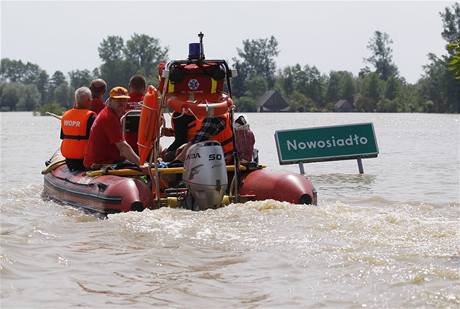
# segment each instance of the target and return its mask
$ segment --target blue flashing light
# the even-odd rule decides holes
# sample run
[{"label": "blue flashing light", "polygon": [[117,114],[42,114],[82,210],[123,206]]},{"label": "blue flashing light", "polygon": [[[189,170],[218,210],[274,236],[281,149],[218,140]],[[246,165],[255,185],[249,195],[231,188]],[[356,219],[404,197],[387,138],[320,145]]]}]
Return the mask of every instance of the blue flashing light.
[{"label": "blue flashing light", "polygon": [[200,43],[190,43],[189,46],[189,54],[188,58],[191,60],[192,59],[199,59],[200,57]]}]

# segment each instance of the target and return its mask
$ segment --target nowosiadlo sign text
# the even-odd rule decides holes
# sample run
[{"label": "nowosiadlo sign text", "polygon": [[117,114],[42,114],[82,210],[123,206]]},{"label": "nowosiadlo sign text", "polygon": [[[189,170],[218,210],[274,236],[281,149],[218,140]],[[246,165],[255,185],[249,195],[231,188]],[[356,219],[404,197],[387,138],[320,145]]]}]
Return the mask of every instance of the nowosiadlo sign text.
[{"label": "nowosiadlo sign text", "polygon": [[377,157],[378,153],[378,148],[372,123],[365,123],[363,124],[357,124],[334,126],[275,131],[275,136],[280,164],[290,164],[304,162],[313,162],[350,159],[362,158]]}]

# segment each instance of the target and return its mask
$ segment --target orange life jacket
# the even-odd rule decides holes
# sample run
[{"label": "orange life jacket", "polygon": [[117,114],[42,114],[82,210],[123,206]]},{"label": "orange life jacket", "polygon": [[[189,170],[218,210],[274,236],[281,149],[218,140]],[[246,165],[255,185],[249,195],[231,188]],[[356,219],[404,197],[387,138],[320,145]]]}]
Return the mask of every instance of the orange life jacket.
[{"label": "orange life jacket", "polygon": [[[231,114],[227,113],[222,116],[225,117],[225,128],[220,132],[216,135],[210,136],[209,139],[217,141],[221,144],[227,163],[231,162],[232,158],[232,154],[234,149],[233,140],[233,134],[231,125],[230,120],[230,115]],[[187,131],[187,138],[190,142],[196,134],[200,129],[205,118],[199,118],[189,123]]]},{"label": "orange life jacket", "polygon": [[63,140],[61,144],[61,152],[64,157],[68,159],[83,159],[85,154],[90,132],[90,128],[88,128],[88,121],[91,115],[96,116],[96,113],[87,109],[72,109],[64,113],[61,120],[61,131],[62,129],[61,137]]}]

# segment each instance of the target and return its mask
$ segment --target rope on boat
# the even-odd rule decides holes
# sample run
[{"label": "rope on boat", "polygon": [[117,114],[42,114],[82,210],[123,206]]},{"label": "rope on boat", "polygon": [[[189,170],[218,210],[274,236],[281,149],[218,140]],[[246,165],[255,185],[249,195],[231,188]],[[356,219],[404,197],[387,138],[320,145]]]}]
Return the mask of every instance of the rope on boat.
[{"label": "rope on boat", "polygon": [[[129,176],[136,176],[147,175],[142,171],[131,169],[119,169],[117,170],[103,170],[87,171],[85,176],[94,177],[104,175]],[[171,168],[158,168],[159,174],[181,174],[185,171],[183,167],[175,167]],[[256,167],[247,167],[240,164],[239,171],[248,171],[265,168],[265,165],[260,165]],[[229,165],[225,168],[227,168],[227,172],[235,172],[235,165]],[[151,169],[154,170],[154,168]]]},{"label": "rope on boat", "polygon": [[56,114],[50,112],[46,112],[46,114],[51,116],[57,119],[61,120],[62,118],[63,117]]}]

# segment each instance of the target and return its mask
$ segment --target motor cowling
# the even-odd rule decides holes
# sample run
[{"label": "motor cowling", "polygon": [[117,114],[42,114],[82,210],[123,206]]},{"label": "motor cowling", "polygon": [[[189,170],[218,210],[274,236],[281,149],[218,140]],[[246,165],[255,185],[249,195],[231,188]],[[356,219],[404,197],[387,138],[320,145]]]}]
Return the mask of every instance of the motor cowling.
[{"label": "motor cowling", "polygon": [[193,200],[192,204],[187,207],[196,210],[203,210],[211,208],[216,208],[221,206],[223,197],[228,185],[228,180],[223,150],[219,142],[213,141],[205,141],[193,145],[189,148],[186,154],[186,158],[184,164],[184,170],[183,179]]}]

